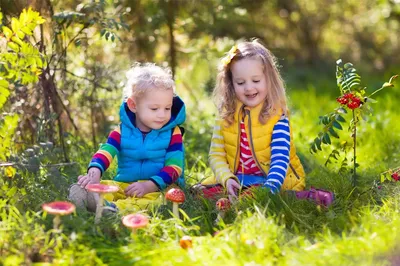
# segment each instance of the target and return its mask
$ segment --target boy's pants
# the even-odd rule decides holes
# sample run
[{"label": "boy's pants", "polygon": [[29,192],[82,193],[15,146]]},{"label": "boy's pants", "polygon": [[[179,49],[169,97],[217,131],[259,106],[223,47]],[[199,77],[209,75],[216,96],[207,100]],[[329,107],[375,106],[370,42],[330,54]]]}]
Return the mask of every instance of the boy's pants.
[{"label": "boy's pants", "polygon": [[[132,183],[127,183],[110,180],[102,180],[100,184],[109,185],[113,185],[119,187],[119,191],[113,193],[109,193],[104,195],[104,199],[106,200],[105,205],[108,206],[115,204],[119,211],[122,215],[126,214],[145,210],[149,210],[154,207],[158,207],[164,203],[165,205],[164,194],[160,192],[154,192],[146,194],[143,198],[127,197],[123,191]],[[69,195],[69,199],[77,205],[77,207],[86,208],[90,211],[96,211],[96,200],[95,193],[89,192],[85,189],[81,188],[78,184],[74,184],[70,186]],[[166,189],[171,188],[176,185],[173,185]]]},{"label": "boy's pants", "polygon": [[141,198],[131,197],[127,197],[124,192],[124,191],[131,183],[120,182],[111,180],[103,180],[100,184],[109,185],[113,185],[119,187],[119,191],[113,193],[105,194],[104,199],[115,204],[118,208],[118,209],[122,214],[144,210],[148,210],[153,207],[157,207],[163,204],[165,204],[164,197],[163,193],[159,192],[152,192],[145,195]]}]

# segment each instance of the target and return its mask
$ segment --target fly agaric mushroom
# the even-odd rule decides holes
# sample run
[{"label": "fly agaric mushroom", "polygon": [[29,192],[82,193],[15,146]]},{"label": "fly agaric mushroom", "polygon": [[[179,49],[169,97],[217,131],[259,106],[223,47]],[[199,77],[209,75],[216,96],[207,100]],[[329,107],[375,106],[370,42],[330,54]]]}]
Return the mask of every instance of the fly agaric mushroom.
[{"label": "fly agaric mushroom", "polygon": [[53,225],[54,229],[58,229],[59,226],[61,222],[60,216],[68,215],[75,211],[75,205],[69,202],[61,201],[55,201],[57,202],[46,203],[42,205],[42,209],[46,212],[55,215],[54,219],[53,220]]},{"label": "fly agaric mushroom", "polygon": [[91,192],[98,193],[99,197],[96,208],[95,223],[99,223],[100,220],[102,215],[104,200],[104,194],[117,192],[119,189],[119,187],[110,185],[98,184],[88,184],[86,187],[87,190]]},{"label": "fly agaric mushroom", "polygon": [[192,247],[192,238],[189,236],[186,235],[182,237],[179,242],[181,247],[181,248],[185,249],[185,250],[193,248]]},{"label": "fly agaric mushroom", "polygon": [[225,198],[220,198],[216,203],[216,207],[218,211],[218,214],[216,222],[218,222],[224,218],[225,213],[230,207],[230,203],[229,199]]},{"label": "fly agaric mushroom", "polygon": [[185,200],[185,196],[184,192],[181,189],[173,188],[166,193],[166,199],[173,202],[173,213],[178,219],[179,217],[178,204],[180,204],[184,202]]},{"label": "fly agaric mushroom", "polygon": [[125,216],[122,218],[122,222],[126,227],[131,228],[132,232],[135,234],[137,229],[141,228],[146,227],[149,221],[147,217],[141,214],[132,214]]}]

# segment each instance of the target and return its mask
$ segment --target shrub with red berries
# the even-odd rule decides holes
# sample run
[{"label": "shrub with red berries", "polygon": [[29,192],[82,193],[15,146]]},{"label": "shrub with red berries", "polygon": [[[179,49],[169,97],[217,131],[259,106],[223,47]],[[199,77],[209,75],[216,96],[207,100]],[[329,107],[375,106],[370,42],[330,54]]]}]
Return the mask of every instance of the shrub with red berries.
[{"label": "shrub with red berries", "polygon": [[356,108],[360,107],[362,102],[361,99],[356,96],[352,93],[347,93],[342,96],[337,98],[337,102],[338,102],[342,105],[347,105],[348,108],[352,110],[356,109]]},{"label": "shrub with red berries", "polygon": [[[345,172],[351,169],[351,180],[354,187],[357,183],[357,167],[359,167],[356,154],[357,136],[357,129],[361,121],[366,121],[368,116],[372,114],[373,110],[370,105],[377,101],[370,97],[380,91],[386,88],[394,87],[393,81],[399,76],[397,75],[393,76],[378,89],[377,89],[367,96],[366,87],[361,84],[361,78],[352,64],[348,63],[344,64],[339,58],[336,63],[336,82],[341,95],[335,100],[341,105],[333,111],[319,117],[319,121],[322,126],[321,130],[311,143],[310,148],[310,153],[316,153],[323,150],[323,144],[332,146],[331,152],[326,159],[325,166],[335,161],[341,161],[339,168],[339,172]],[[399,173],[392,175],[393,171],[387,171],[381,175],[381,182],[388,180],[392,180],[399,181],[400,179],[400,169],[395,171]],[[351,138],[351,140],[332,141],[331,137],[338,139],[340,138],[339,131],[345,128],[344,123],[348,123],[348,129],[349,133],[346,138]],[[354,154],[350,160],[347,156],[350,152]],[[347,115],[349,110],[350,115]]]}]

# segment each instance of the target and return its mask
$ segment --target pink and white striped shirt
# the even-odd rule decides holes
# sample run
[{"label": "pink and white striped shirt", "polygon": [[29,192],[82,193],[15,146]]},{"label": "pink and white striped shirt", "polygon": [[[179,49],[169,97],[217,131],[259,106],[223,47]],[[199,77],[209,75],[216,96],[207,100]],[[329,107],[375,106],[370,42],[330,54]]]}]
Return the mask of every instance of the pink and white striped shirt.
[{"label": "pink and white striped shirt", "polygon": [[240,123],[241,132],[240,135],[241,140],[240,141],[240,156],[239,165],[238,169],[237,174],[254,175],[261,176],[263,175],[256,163],[251,152],[251,148],[250,148],[247,136],[245,129],[245,125],[243,119]]}]

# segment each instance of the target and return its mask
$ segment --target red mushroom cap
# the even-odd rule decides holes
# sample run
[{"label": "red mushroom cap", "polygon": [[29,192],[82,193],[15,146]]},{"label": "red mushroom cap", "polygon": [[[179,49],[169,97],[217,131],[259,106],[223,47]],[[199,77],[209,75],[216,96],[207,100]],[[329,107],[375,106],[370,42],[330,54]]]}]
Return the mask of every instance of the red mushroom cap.
[{"label": "red mushroom cap", "polygon": [[166,193],[166,199],[176,203],[183,203],[185,200],[185,196],[184,192],[181,189],[173,188]]},{"label": "red mushroom cap", "polygon": [[123,224],[127,227],[135,229],[140,228],[147,226],[147,225],[149,221],[147,217],[141,214],[129,214],[131,215],[124,216],[122,219]]},{"label": "red mushroom cap", "polygon": [[61,201],[55,201],[57,202],[46,203],[42,205],[42,209],[47,212],[54,215],[68,215],[73,212],[75,211],[75,205],[69,202]]},{"label": "red mushroom cap", "polygon": [[219,210],[226,210],[230,208],[230,203],[229,199],[225,198],[220,198],[216,203],[216,208]]},{"label": "red mushroom cap", "polygon": [[88,184],[86,187],[87,190],[93,192],[102,194],[105,193],[110,193],[117,192],[119,189],[119,187],[111,185],[97,184]]},{"label": "red mushroom cap", "polygon": [[192,248],[192,239],[191,237],[186,235],[181,238],[179,243],[180,243],[181,248],[185,249]]}]

